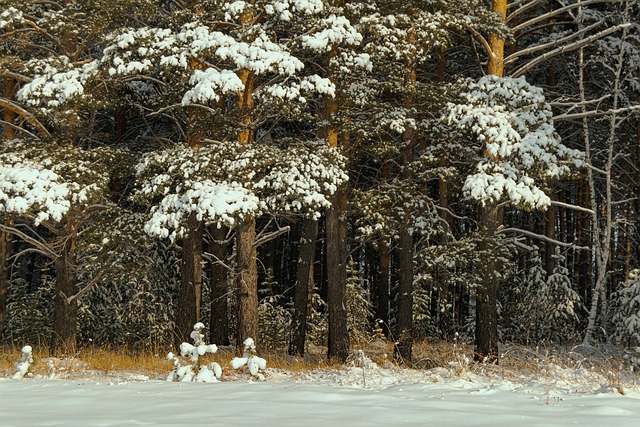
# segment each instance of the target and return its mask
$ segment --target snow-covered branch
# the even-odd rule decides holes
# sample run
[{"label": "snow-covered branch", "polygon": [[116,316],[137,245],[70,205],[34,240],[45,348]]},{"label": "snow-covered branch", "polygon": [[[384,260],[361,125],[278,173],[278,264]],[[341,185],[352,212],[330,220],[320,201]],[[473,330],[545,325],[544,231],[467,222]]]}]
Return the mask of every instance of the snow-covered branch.
[{"label": "snow-covered branch", "polygon": [[496,233],[500,234],[512,232],[528,236],[533,238],[551,243],[559,246],[572,248],[576,249],[587,250],[591,250],[590,247],[576,245],[571,243],[562,242],[544,235],[539,234],[535,233],[525,230],[517,228],[511,227],[499,229]]},{"label": "snow-covered branch", "polygon": [[576,41],[568,45],[561,46],[544,54],[539,56],[525,64],[515,69],[511,74],[514,77],[519,77],[536,65],[558,55],[578,49],[605,36],[616,32],[622,29],[629,27],[632,24],[624,23],[601,31],[588,37]]}]

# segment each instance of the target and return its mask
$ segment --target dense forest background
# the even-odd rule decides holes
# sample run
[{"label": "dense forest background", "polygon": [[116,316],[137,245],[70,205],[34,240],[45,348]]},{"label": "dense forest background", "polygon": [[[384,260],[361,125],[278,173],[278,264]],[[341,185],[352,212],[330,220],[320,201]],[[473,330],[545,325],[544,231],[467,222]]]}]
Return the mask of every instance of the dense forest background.
[{"label": "dense forest background", "polygon": [[74,1],[0,0],[1,149],[0,158],[0,328],[4,345],[38,344],[69,352],[86,345],[155,349],[184,341],[198,320],[207,324],[210,343],[229,344],[253,337],[260,349],[283,348],[302,355],[309,344],[328,346],[328,356],[344,359],[352,346],[383,335],[396,343],[396,358],[409,364],[415,339],[474,340],[477,361],[496,362],[500,340],[532,344],[612,344],[624,350],[640,346],[640,238],[638,231],[640,164],[640,3],[636,1],[465,0],[452,2],[435,0],[244,0],[80,0]]}]

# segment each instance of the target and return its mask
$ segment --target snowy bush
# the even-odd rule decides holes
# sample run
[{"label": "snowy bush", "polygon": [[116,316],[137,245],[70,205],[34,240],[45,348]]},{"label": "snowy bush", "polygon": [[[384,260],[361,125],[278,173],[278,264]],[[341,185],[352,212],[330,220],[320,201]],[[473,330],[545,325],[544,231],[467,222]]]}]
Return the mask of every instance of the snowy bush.
[{"label": "snowy bush", "polygon": [[212,354],[218,351],[215,344],[205,344],[203,331],[205,326],[199,322],[194,325],[190,336],[194,344],[183,342],[180,346],[180,358],[171,352],[167,356],[167,360],[172,361],[174,366],[172,371],[167,378],[168,381],[189,382],[217,382],[222,373],[222,369],[218,363],[214,362],[202,365],[199,362],[200,357],[208,353]]},{"label": "snowy bush", "polygon": [[28,372],[31,364],[34,362],[32,354],[32,347],[26,344],[21,350],[21,355],[19,360],[14,364],[16,371],[14,375],[13,374],[13,379],[22,379],[29,374]]},{"label": "snowy bush", "polygon": [[373,334],[371,326],[371,320],[373,316],[371,303],[369,297],[369,290],[367,284],[367,280],[359,277],[353,261],[351,260],[348,267],[348,273],[346,294],[347,314],[347,323],[350,342],[355,344],[359,344],[369,342]]},{"label": "snowy bush", "polygon": [[314,345],[323,346],[327,345],[328,333],[328,320],[327,305],[318,293],[314,292],[311,299],[310,309],[307,321],[307,342]]},{"label": "snowy bush", "polygon": [[555,266],[552,274],[548,276],[543,268],[539,253],[536,251],[530,259],[531,265],[526,271],[523,278],[516,286],[521,288],[518,293],[520,297],[513,298],[514,307],[507,307],[507,311],[512,318],[510,318],[512,334],[524,342],[537,342],[545,340],[557,343],[562,343],[575,338],[575,333],[579,319],[578,315],[582,307],[579,295],[573,288],[565,262],[564,257],[557,251],[553,257]]},{"label": "snowy bush", "polygon": [[22,278],[13,278],[9,284],[6,312],[6,320],[4,326],[4,333],[8,340],[15,343],[31,342],[36,343],[48,343],[52,332],[51,326],[53,317],[53,295],[54,279],[47,275],[43,275],[39,284],[35,285],[35,290],[29,289],[33,287]]},{"label": "snowy bush", "polygon": [[291,323],[292,315],[291,310],[283,306],[281,302],[284,298],[280,295],[263,297],[258,307],[260,344],[267,348],[275,349],[286,347],[291,327]]},{"label": "snowy bush", "polygon": [[636,347],[640,346],[640,270],[637,269],[630,272],[628,280],[622,285],[624,286],[612,295],[614,312],[612,322],[614,326],[614,336],[620,343],[626,347]]},{"label": "snowy bush", "polygon": [[244,351],[242,357],[233,358],[230,363],[233,370],[238,370],[246,366],[252,378],[263,382],[265,378],[261,371],[266,369],[266,360],[257,356],[254,341],[252,338],[248,338],[243,342],[244,346]]}]

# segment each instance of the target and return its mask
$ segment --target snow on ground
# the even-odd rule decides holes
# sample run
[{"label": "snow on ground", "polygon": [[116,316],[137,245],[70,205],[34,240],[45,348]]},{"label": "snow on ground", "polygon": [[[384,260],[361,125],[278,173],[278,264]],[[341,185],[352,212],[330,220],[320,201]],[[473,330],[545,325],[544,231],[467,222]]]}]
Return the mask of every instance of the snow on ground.
[{"label": "snow on ground", "polygon": [[247,376],[238,374],[213,384],[167,382],[134,373],[109,373],[85,372],[83,378],[62,373],[62,379],[0,379],[0,425],[4,427],[21,426],[129,426],[144,425],[163,426],[226,425],[241,426],[392,426],[403,425],[458,426],[567,426],[571,425],[594,426],[638,427],[640,418],[640,391],[637,385],[627,381],[621,396],[612,380],[585,369],[567,369],[551,366],[545,374],[536,378],[509,375],[510,381],[497,374],[477,374],[440,368],[419,371],[365,364],[366,368],[353,366],[340,369],[297,372],[267,369],[267,382],[247,382]]}]

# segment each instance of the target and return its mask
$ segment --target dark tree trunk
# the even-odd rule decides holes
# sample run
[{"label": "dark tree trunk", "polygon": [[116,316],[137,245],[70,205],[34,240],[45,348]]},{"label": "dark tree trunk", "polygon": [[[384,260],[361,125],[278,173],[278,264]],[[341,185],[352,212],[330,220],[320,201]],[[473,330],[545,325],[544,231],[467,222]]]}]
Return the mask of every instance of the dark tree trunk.
[{"label": "dark tree trunk", "polygon": [[[13,126],[16,115],[14,111],[13,111],[8,108],[4,109],[3,119],[4,123],[2,140],[5,142],[13,139],[15,134],[15,130]],[[12,100],[15,94],[15,90],[17,86],[15,80],[6,76],[3,80],[3,95],[5,99]]]},{"label": "dark tree trunk", "polygon": [[344,361],[348,357],[349,347],[349,338],[347,324],[346,293],[346,220],[344,216],[346,211],[346,189],[343,185],[334,195],[331,208],[327,209],[326,220],[326,249],[328,305],[329,318],[328,349],[328,357]]},{"label": "dark tree trunk", "polygon": [[294,298],[294,311],[292,331],[292,335],[289,348],[289,354],[294,355],[303,356],[305,347],[306,329],[307,320],[313,281],[313,267],[318,229],[318,224],[317,220],[311,219],[303,219],[301,227],[301,232]]},{"label": "dark tree trunk", "polygon": [[398,277],[399,281],[398,290],[397,336],[397,345],[395,351],[395,356],[398,361],[407,364],[411,364],[412,358],[413,330],[413,238],[409,231],[409,218],[406,218],[399,235],[398,250]]},{"label": "dark tree trunk", "polygon": [[11,253],[11,242],[9,233],[4,230],[0,230],[0,342],[4,342],[4,334],[3,334],[6,315],[6,304],[10,275],[9,276],[8,259]]},{"label": "dark tree trunk", "polygon": [[196,213],[191,213],[187,221],[187,231],[182,243],[181,278],[178,305],[176,312],[176,320],[175,343],[177,347],[183,342],[190,342],[189,337],[195,323],[200,322],[200,313],[202,289],[202,280],[203,272],[202,268],[203,236],[203,224],[196,219]]},{"label": "dark tree trunk", "polygon": [[[555,210],[553,206],[549,206],[544,213],[544,222],[545,230],[544,235],[551,239],[555,239],[556,235],[555,231],[555,223],[556,219]],[[548,275],[552,274],[555,268],[553,255],[555,254],[555,245],[550,242],[546,242],[544,254],[545,254],[544,263],[544,268]]]},{"label": "dark tree trunk", "polygon": [[257,253],[254,245],[256,236],[255,227],[255,219],[248,215],[245,221],[237,228],[236,235],[237,287],[237,301],[238,305],[237,322],[237,341],[236,346],[238,351],[243,351],[243,342],[248,338],[252,338],[258,347],[258,303],[257,280]]},{"label": "dark tree trunk", "polygon": [[377,268],[374,268],[373,295],[372,294],[374,314],[377,325],[381,329],[385,336],[390,337],[389,324],[389,291],[390,269],[390,254],[389,245],[386,239],[380,239],[378,243],[378,250],[373,252],[372,257],[376,258],[370,261]]},{"label": "dark tree trunk", "polygon": [[[593,283],[591,255],[590,251],[577,249],[576,260],[576,281],[585,306],[590,306],[591,288]],[[588,247],[592,244],[590,235],[591,225],[591,218],[590,214],[582,212],[576,213],[577,221],[577,237],[578,245]],[[589,206],[589,191],[586,179],[581,179],[579,183],[578,192],[578,206]]]},{"label": "dark tree trunk", "polygon": [[210,323],[210,341],[218,345],[230,345],[229,334],[228,293],[229,292],[228,279],[228,268],[221,263],[226,263],[227,257],[228,246],[225,240],[228,231],[228,227],[218,227],[215,225],[210,228],[212,240],[210,244],[210,251],[213,257],[210,269],[211,308]]},{"label": "dark tree trunk", "polygon": [[56,272],[54,304],[53,327],[51,343],[51,349],[70,354],[75,353],[77,342],[77,323],[78,307],[76,299],[70,303],[66,300],[77,293],[76,258],[76,242],[77,234],[71,219],[69,218],[64,229],[60,231],[58,238],[64,240],[59,256],[55,259],[54,264]]},{"label": "dark tree trunk", "polygon": [[474,356],[474,360],[489,363],[498,363],[498,342],[497,303],[500,284],[495,271],[497,267],[495,260],[492,254],[492,243],[499,219],[499,208],[494,205],[488,204],[480,209],[480,215],[483,237],[479,246],[479,250],[483,257],[479,268],[481,281],[476,294],[476,338]]}]

